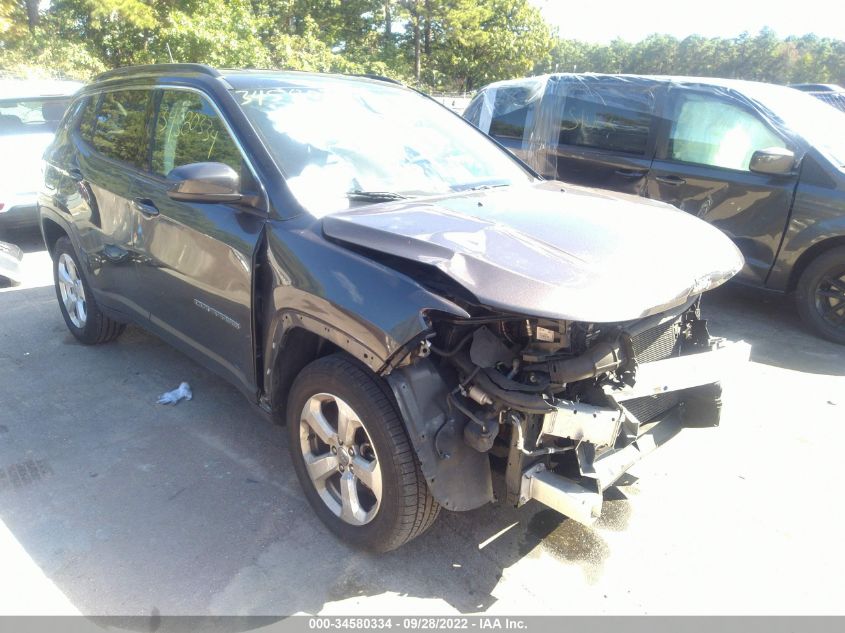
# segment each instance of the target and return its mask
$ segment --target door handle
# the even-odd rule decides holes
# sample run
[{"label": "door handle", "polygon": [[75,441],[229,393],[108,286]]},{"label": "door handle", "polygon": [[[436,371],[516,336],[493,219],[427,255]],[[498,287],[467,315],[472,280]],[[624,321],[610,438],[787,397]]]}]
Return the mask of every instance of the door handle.
[{"label": "door handle", "polygon": [[666,176],[657,176],[655,179],[659,182],[667,185],[674,186],[678,186],[682,185],[686,183],[685,179],[678,176],[672,175]]},{"label": "door handle", "polygon": [[636,179],[641,178],[645,176],[647,172],[642,170],[619,169],[614,172],[618,175],[625,178]]},{"label": "door handle", "polygon": [[136,198],[133,201],[134,207],[142,214],[147,217],[154,217],[159,215],[159,211],[155,204],[150,199]]}]

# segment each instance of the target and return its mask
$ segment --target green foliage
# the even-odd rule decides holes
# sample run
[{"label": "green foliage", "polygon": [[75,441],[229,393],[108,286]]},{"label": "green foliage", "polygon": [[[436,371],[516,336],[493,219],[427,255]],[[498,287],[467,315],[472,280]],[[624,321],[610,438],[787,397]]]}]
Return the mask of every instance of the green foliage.
[{"label": "green foliage", "polygon": [[735,38],[706,38],[694,35],[681,40],[665,35],[652,35],[637,43],[633,44],[617,40],[607,45],[597,45],[571,40],[560,40],[556,44],[547,63],[535,66],[535,72],[596,72],[648,74],[664,74],[734,78],[780,83],[820,82],[845,84],[845,41],[809,35],[779,39],[771,29],[764,29],[756,35],[744,33]]},{"label": "green foliage", "polygon": [[432,46],[431,56],[433,74],[430,83],[455,89],[472,90],[492,81],[508,77],[530,75],[534,67],[547,62],[553,41],[550,29],[536,8],[526,0],[489,0],[485,3],[474,0],[455,0],[441,5],[442,13],[438,15],[436,39]]},{"label": "green foliage", "polygon": [[470,91],[496,80],[554,71],[651,73],[734,77],[783,83],[815,81],[845,84],[845,41],[809,35],[782,39],[769,29],[728,39],[693,36],[680,40],[666,35],[652,35],[635,44],[618,39],[604,46],[559,38],[530,0],[55,0],[45,4],[35,0],[0,0],[0,70],[19,74],[54,75],[87,78],[109,67],[167,61],[202,62],[225,67],[267,67],[350,73],[374,73],[394,77],[430,90]]}]

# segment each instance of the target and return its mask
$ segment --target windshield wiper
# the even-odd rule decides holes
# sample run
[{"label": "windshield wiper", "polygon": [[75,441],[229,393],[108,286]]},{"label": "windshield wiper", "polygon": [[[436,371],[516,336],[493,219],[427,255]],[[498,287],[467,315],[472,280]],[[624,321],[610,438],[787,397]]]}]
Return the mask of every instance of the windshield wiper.
[{"label": "windshield wiper", "polygon": [[459,192],[470,191],[476,191],[510,186],[511,182],[485,182],[474,184],[455,185],[451,187],[453,191]]},{"label": "windshield wiper", "polygon": [[497,184],[487,184],[479,185],[471,187],[467,190],[471,191],[475,191],[495,188],[506,187],[511,183],[499,183]]},{"label": "windshield wiper", "polygon": [[355,190],[346,193],[347,198],[351,200],[358,200],[375,201],[373,202],[407,199],[407,196],[393,192],[381,191],[367,191]]}]

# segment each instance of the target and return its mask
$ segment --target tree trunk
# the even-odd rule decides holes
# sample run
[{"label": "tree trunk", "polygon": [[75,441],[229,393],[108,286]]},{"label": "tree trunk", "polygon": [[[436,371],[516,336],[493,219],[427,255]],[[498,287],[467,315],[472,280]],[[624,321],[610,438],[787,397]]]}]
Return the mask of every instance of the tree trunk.
[{"label": "tree trunk", "polygon": [[384,0],[383,5],[385,28],[384,35],[385,33],[385,38],[389,43],[392,39],[392,15],[391,4],[392,0]]},{"label": "tree trunk", "polygon": [[419,84],[421,75],[421,40],[420,15],[416,1],[414,4],[413,17],[414,56],[415,81]]},{"label": "tree trunk", "polygon": [[431,55],[431,7],[430,0],[425,0],[424,4],[425,8],[424,35],[423,37],[424,41],[424,51],[426,56]]},{"label": "tree trunk", "polygon": [[28,24],[29,29],[32,30],[39,25],[39,0],[25,0]]}]

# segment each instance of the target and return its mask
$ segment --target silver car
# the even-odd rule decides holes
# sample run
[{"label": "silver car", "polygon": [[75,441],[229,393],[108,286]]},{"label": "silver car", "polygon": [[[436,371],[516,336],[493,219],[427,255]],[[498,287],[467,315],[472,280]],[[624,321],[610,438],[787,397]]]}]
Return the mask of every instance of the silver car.
[{"label": "silver car", "polygon": [[0,81],[0,227],[37,225],[37,194],[42,178],[41,160],[43,152],[52,140],[57,127],[74,93],[83,85],[79,82],[59,80],[37,80],[5,79]]}]

